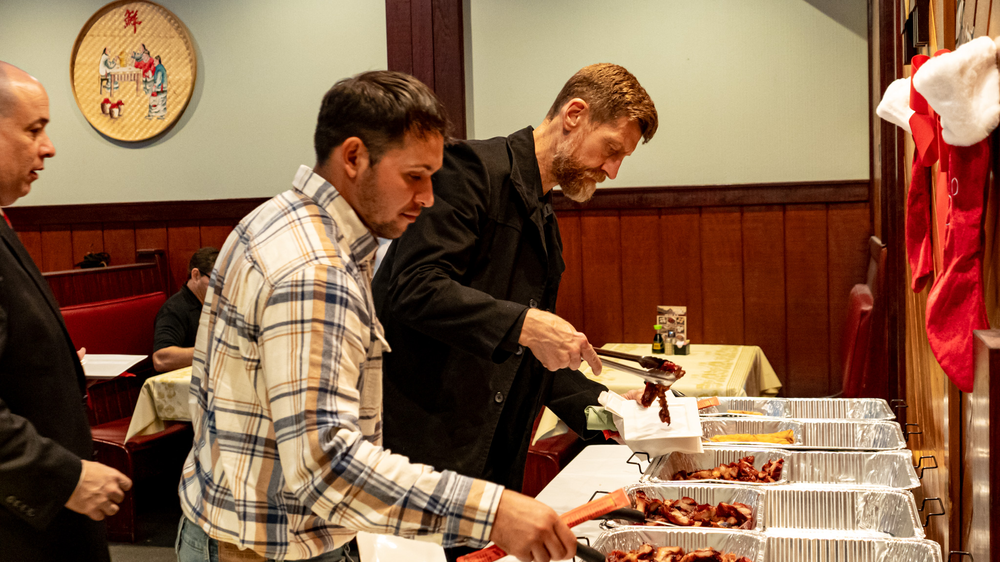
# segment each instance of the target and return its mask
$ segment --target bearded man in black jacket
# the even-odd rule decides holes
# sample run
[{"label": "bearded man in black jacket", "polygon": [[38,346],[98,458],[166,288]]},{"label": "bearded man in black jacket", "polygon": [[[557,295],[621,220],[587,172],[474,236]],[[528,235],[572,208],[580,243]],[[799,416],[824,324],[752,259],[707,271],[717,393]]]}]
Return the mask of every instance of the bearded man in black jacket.
[{"label": "bearded man in black jacket", "polygon": [[581,69],[566,83],[539,128],[525,127],[509,136],[480,141],[458,141],[445,148],[444,165],[433,177],[435,205],[427,209],[389,249],[373,281],[376,309],[392,351],[384,357],[384,445],[416,461],[520,489],[533,420],[543,406],[548,406],[576,432],[585,434],[584,410],[605,388],[575,370],[586,360],[598,375],[602,364],[585,336],[553,312],[564,264],[558,226],[551,204],[551,189],[558,184],[568,198],[582,202],[592,197],[597,183],[616,176],[623,159],[655,134],[658,119],[653,102],[634,76],[616,64],[596,64]]}]

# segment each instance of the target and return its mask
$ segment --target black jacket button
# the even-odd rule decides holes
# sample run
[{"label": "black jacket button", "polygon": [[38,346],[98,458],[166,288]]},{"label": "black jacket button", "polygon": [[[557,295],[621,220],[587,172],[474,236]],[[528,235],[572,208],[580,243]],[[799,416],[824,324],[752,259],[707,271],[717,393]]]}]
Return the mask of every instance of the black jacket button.
[{"label": "black jacket button", "polygon": [[529,302],[529,307],[532,308],[537,308],[538,305],[536,300],[534,299],[530,299]]},{"label": "black jacket button", "polygon": [[523,354],[523,346],[518,345],[517,349],[515,353],[515,354],[519,356]]},{"label": "black jacket button", "polygon": [[497,392],[494,398],[496,403],[501,403],[503,400],[503,396],[501,392]]}]

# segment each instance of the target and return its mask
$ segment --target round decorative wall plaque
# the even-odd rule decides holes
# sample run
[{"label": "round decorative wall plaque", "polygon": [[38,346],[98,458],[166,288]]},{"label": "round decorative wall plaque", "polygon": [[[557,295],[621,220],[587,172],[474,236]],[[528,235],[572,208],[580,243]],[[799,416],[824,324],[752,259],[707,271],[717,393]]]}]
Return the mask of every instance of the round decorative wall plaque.
[{"label": "round decorative wall plaque", "polygon": [[70,76],[77,105],[89,123],[104,135],[121,141],[141,141],[155,137],[176,121],[188,105],[194,88],[197,72],[196,53],[188,30],[174,14],[153,2],[125,0],[106,5],[91,17],[78,35],[72,52]]}]

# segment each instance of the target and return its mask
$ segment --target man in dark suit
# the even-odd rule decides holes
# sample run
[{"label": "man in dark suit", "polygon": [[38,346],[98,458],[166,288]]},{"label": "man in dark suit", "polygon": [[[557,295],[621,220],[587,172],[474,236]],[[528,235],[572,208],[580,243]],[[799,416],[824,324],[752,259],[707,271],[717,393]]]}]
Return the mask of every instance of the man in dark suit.
[{"label": "man in dark suit", "polygon": [[[104,524],[98,522],[117,512],[125,490],[131,488],[131,481],[117,470],[92,461],[92,440],[84,406],[85,380],[80,361],[67,332],[58,307],[44,279],[6,220],[0,223],[0,421],[0,561],[109,561]],[[16,67],[0,61],[0,207],[8,206],[28,193],[44,162],[56,152],[44,129],[49,120],[48,99],[42,84]]]}]

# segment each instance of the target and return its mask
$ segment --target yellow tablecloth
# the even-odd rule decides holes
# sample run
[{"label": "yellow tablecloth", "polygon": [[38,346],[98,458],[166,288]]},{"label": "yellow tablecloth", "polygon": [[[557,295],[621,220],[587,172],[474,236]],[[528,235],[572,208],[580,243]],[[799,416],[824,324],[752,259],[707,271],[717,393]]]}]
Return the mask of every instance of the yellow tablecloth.
[{"label": "yellow tablecloth", "polygon": [[[671,388],[688,396],[747,396],[776,395],[782,385],[762,350],[756,346],[692,344],[688,355],[658,355],[683,367],[686,373]],[[621,394],[633,389],[643,388],[645,382],[637,376],[605,366],[601,376],[594,376],[589,366],[585,362],[580,369],[588,378],[600,382],[616,393]],[[565,433],[569,428],[553,413],[546,408],[533,441]],[[607,344],[602,348],[638,355],[651,355],[651,344],[618,344]],[[631,366],[638,366],[634,363],[612,359]]]},{"label": "yellow tablecloth", "polygon": [[164,420],[191,421],[191,416],[188,404],[189,390],[191,379],[191,366],[148,378],[142,388],[126,436],[126,441],[137,435],[148,435],[165,430]]}]

